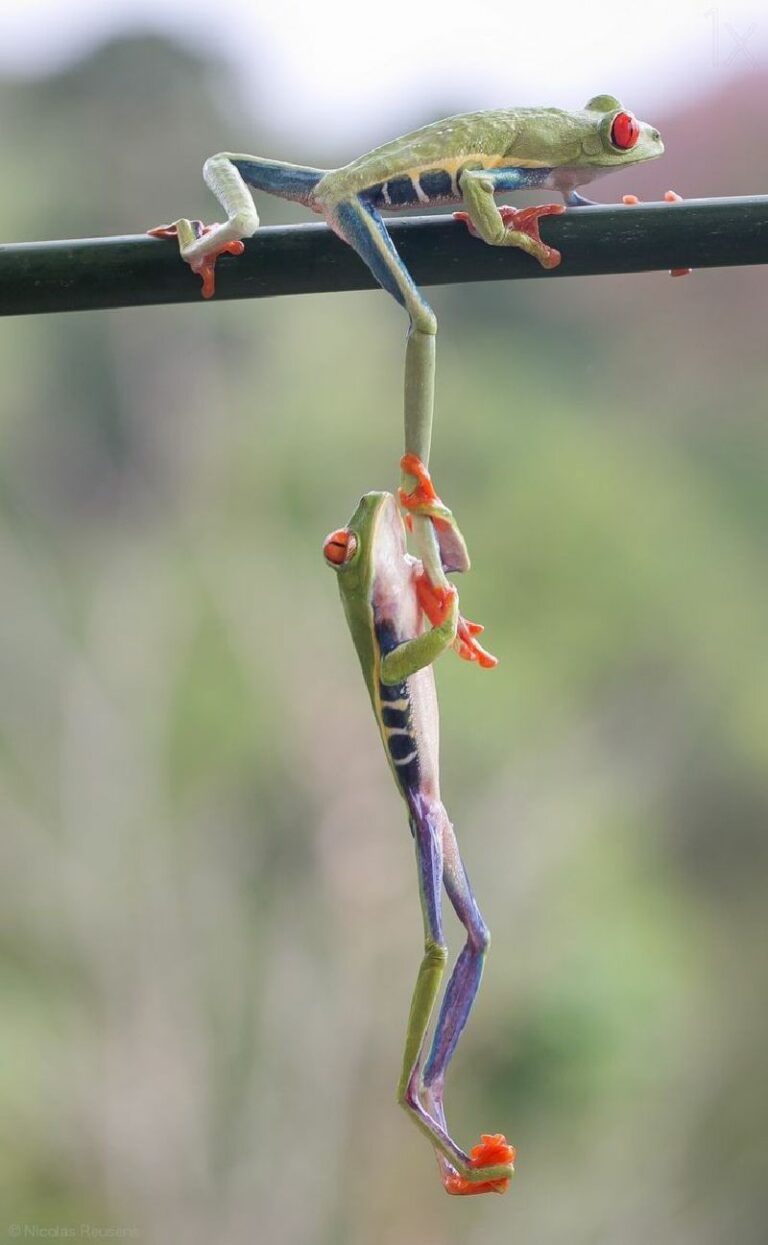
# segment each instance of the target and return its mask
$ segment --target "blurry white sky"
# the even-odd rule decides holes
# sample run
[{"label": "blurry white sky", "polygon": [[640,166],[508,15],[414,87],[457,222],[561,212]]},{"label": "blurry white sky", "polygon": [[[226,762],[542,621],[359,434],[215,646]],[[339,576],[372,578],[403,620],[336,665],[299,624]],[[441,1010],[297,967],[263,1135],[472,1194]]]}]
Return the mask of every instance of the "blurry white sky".
[{"label": "blurry white sky", "polygon": [[535,102],[580,107],[591,94],[610,90],[640,114],[650,115],[660,102],[697,92],[736,73],[768,65],[768,7],[765,0],[633,0],[548,0],[540,5],[524,0],[185,0],[6,0],[0,25],[0,72],[41,70],[58,65],[120,29],[165,31],[228,56],[239,71],[249,100],[261,110],[269,106],[271,126],[310,135],[324,129],[351,142],[368,128],[381,137],[390,116],[394,125],[406,114],[444,100],[462,107],[486,107]]}]

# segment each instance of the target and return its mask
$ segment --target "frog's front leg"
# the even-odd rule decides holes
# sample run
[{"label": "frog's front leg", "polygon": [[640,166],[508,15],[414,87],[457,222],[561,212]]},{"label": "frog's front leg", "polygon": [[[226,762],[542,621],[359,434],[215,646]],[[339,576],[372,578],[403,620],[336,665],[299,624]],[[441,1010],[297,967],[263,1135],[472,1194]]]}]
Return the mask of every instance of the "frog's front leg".
[{"label": "frog's front leg", "polygon": [[[413,477],[417,486],[410,492],[399,489],[399,502],[408,512],[406,521],[412,524],[416,515],[431,521],[440,554],[442,570],[454,571],[468,569],[469,561],[464,541],[451,512],[438,496],[429,473],[423,462],[415,454],[405,454],[401,460],[401,468],[406,477]],[[443,574],[441,580],[436,582],[432,575],[422,567],[417,576],[416,590],[422,610],[434,627],[441,622],[451,593],[455,591]],[[471,622],[459,614],[453,646],[458,655],[467,661],[477,661],[483,668],[491,668],[497,665],[497,659],[483,648],[477,639],[484,629],[482,625]]]},{"label": "frog's front leg", "polygon": [[464,221],[470,229],[489,245],[518,247],[535,257],[544,268],[556,267],[561,261],[560,252],[541,241],[538,220],[543,216],[562,213],[565,209],[563,204],[550,204],[522,209],[497,206],[494,195],[510,189],[524,188],[526,182],[524,171],[503,169],[466,169],[462,172],[459,185],[467,211],[454,213],[456,219]]},{"label": "frog's front leg", "polygon": [[[417,636],[398,645],[382,657],[380,669],[381,682],[389,686],[402,683],[418,671],[430,665],[444,652],[455,643],[460,619],[458,608],[458,593],[453,585],[448,584],[447,591],[441,600],[440,607],[430,617],[431,627]],[[414,567],[417,590],[419,578],[423,573],[417,562]]]}]

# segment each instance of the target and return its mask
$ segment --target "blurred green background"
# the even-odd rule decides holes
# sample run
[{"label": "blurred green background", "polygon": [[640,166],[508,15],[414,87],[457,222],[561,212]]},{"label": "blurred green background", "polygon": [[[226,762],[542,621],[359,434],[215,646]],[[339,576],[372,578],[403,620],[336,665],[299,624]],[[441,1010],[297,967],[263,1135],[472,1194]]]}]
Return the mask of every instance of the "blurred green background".
[{"label": "blurred green background", "polygon": [[[443,288],[430,293],[440,320],[434,473],[475,554],[461,598],[502,663],[491,675],[447,657],[439,663],[445,797],[494,940],[479,1001],[447,1082],[448,1119],[462,1144],[501,1129],[519,1149],[518,1175],[506,1198],[446,1199],[427,1146],[393,1102],[405,1022],[422,941],[410,835],[383,756],[321,542],[367,490],[397,483],[404,314],[381,292],[8,320],[0,328],[0,814],[2,818],[0,937],[0,1226],[110,1225],[151,1243],[505,1242],[763,1244],[767,1230],[768,1016],[765,896],[768,738],[765,271],[731,271]],[[199,173],[205,156],[224,147],[333,166],[358,152],[305,146],[261,113],[231,107],[237,90],[224,65],[160,38],[123,37],[50,76],[0,82],[1,234],[11,240],[134,232],[181,215],[216,215]],[[668,141],[665,162],[597,188],[596,195],[759,193],[768,184],[763,75],[745,69],[704,102],[651,117]],[[260,196],[265,222],[304,219],[300,211]],[[464,104],[448,97],[402,120],[416,125]]]}]

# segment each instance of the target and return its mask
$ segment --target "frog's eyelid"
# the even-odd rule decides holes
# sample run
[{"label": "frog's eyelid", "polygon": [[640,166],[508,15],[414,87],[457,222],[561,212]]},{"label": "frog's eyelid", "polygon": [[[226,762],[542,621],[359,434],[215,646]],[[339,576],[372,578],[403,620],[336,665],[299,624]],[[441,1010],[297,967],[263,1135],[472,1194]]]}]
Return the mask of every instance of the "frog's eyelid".
[{"label": "frog's eyelid", "polygon": [[326,539],[323,545],[323,553],[326,560],[329,564],[337,568],[348,564],[357,552],[358,544],[357,537],[350,529],[341,529],[331,533]]}]

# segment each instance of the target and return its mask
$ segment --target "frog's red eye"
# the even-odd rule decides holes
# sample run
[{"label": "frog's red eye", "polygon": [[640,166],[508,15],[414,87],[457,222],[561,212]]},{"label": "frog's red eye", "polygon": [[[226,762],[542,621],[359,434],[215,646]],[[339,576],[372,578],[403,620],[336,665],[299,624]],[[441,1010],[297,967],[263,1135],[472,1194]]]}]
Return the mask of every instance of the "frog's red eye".
[{"label": "frog's red eye", "polygon": [[326,560],[330,565],[338,567],[348,562],[355,554],[357,547],[357,537],[348,529],[341,529],[331,533],[326,539],[323,546],[323,553]]},{"label": "frog's red eye", "polygon": [[628,150],[635,146],[640,136],[640,124],[632,114],[624,111],[618,113],[614,119],[611,130],[611,141],[614,146],[622,150]]}]

